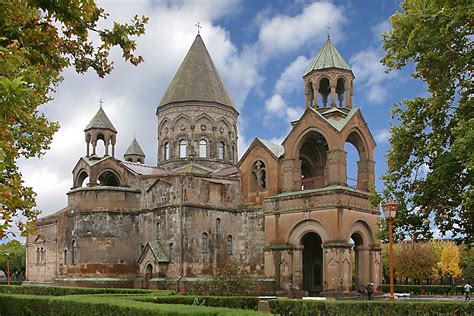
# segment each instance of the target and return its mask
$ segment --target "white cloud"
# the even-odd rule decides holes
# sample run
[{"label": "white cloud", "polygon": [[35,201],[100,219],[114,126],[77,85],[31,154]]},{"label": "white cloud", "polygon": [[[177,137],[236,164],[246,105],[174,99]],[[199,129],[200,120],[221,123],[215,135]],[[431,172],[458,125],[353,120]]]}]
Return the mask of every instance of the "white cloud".
[{"label": "white cloud", "polygon": [[304,72],[310,63],[310,60],[304,56],[298,56],[281,74],[275,86],[275,92],[281,94],[288,94],[299,90],[303,91],[303,83],[302,76]]},{"label": "white cloud", "polygon": [[[392,71],[389,73],[385,73],[385,68],[380,61],[383,56],[383,52],[381,48],[370,47],[353,55],[350,59],[351,69],[357,76],[357,82],[362,85],[363,88],[367,89],[367,93],[365,95],[369,103],[379,103],[384,101],[388,94],[387,87],[388,80],[396,76],[396,72]],[[364,90],[359,88],[359,93]]]},{"label": "white cloud", "polygon": [[384,129],[375,132],[375,141],[379,144],[387,143],[390,138],[390,132],[388,129]]},{"label": "white cloud", "polygon": [[387,32],[389,32],[391,29],[391,24],[389,20],[388,19],[380,22],[371,28],[372,35],[377,39],[381,39],[381,34]]},{"label": "white cloud", "polygon": [[277,15],[268,19],[263,19],[262,26],[259,33],[259,40],[262,46],[262,54],[272,55],[290,52],[308,44],[314,42],[322,43],[327,33],[326,26],[329,24],[332,29],[331,33],[334,34],[333,40],[337,42],[342,34],[341,27],[344,21],[343,8],[328,2],[314,2],[304,8],[300,14],[294,16],[286,15]]}]

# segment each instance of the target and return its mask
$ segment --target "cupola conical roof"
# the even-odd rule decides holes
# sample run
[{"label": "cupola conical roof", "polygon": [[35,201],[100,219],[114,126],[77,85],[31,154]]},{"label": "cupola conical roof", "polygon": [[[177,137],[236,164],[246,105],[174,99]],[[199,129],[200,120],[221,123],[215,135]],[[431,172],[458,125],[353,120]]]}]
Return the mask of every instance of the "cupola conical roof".
[{"label": "cupola conical roof", "polygon": [[349,66],[341,55],[334,46],[331,41],[329,35],[324,46],[318,53],[313,60],[305,72],[303,76],[307,75],[314,70],[320,70],[324,69],[335,68],[347,70],[351,71]]},{"label": "cupola conical roof", "polygon": [[124,155],[124,156],[133,155],[145,157],[145,155],[136,138],[134,138]]},{"label": "cupola conical roof", "polygon": [[92,129],[106,129],[110,130],[114,132],[118,132],[117,131],[107,116],[101,105],[98,111],[90,122],[87,126],[84,131],[86,131]]},{"label": "cupola conical roof", "polygon": [[165,93],[159,105],[160,106],[171,103],[190,101],[195,101],[214,102],[234,107],[232,100],[225,87],[200,35],[198,34]]}]

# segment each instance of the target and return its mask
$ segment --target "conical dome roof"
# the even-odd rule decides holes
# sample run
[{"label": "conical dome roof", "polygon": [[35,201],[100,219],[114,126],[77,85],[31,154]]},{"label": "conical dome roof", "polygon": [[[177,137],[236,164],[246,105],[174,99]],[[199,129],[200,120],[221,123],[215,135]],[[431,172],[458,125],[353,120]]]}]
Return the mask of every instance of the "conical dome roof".
[{"label": "conical dome roof", "polygon": [[324,46],[318,53],[309,66],[303,76],[307,75],[314,70],[318,70],[331,68],[335,68],[347,70],[351,71],[349,66],[341,55],[334,46],[328,35],[328,38]]},{"label": "conical dome roof", "polygon": [[214,102],[234,107],[232,100],[228,93],[210,56],[200,35],[198,34],[163,97],[159,105],[160,106],[171,103],[189,101],[199,101]]},{"label": "conical dome roof", "polygon": [[145,157],[145,155],[139,144],[136,139],[137,138],[134,138],[124,155],[124,156],[133,155]]},{"label": "conical dome roof", "polygon": [[87,126],[84,131],[86,131],[92,129],[106,129],[110,130],[114,132],[118,132],[117,131],[107,116],[105,112],[101,106],[100,108],[93,118]]}]

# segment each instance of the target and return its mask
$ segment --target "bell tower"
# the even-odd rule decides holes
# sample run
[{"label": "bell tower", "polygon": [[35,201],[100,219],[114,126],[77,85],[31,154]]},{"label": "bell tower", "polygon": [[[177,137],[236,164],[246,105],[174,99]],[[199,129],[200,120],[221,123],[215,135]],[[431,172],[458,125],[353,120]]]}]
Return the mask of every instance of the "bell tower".
[{"label": "bell tower", "polygon": [[[86,157],[99,158],[96,153],[96,149],[98,141],[101,140],[103,141],[105,148],[104,152],[104,156],[109,156],[109,146],[111,146],[111,156],[114,157],[115,153],[115,148],[117,131],[107,116],[105,112],[101,105],[99,110],[84,130],[85,134],[86,150]],[[92,153],[90,153],[90,145],[92,145]]]},{"label": "bell tower", "polygon": [[305,88],[306,102],[306,108],[326,108],[330,107],[352,109],[353,81],[355,77],[349,66],[341,55],[333,45],[328,35],[328,37],[325,44],[313,60],[306,71],[303,76]]}]

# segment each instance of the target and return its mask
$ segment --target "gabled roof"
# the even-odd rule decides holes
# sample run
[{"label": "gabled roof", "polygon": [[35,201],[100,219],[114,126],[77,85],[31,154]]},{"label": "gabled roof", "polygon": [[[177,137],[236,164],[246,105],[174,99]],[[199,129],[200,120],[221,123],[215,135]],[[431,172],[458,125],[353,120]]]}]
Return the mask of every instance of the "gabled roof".
[{"label": "gabled roof", "polygon": [[110,130],[114,132],[118,132],[117,131],[107,116],[105,112],[101,106],[98,111],[90,122],[86,127],[84,131],[86,131],[92,129],[106,129]]},{"label": "gabled roof", "polygon": [[180,166],[174,169],[173,168],[173,172],[178,173],[194,173],[207,174],[213,171],[215,171],[214,170],[205,166],[194,163],[190,163],[183,166]]},{"label": "gabled roof", "polygon": [[318,70],[331,68],[335,68],[347,70],[351,71],[349,66],[341,55],[333,45],[329,37],[328,38],[325,44],[315,57],[305,72],[303,76],[307,75],[314,70]]},{"label": "gabled roof", "polygon": [[[347,113],[344,112],[339,110],[329,110],[321,114],[317,109],[311,108],[309,108],[313,111],[325,121],[335,129],[340,132],[346,125],[356,113],[360,111],[358,108],[353,108]],[[333,115],[329,115],[337,111],[339,112],[337,113],[342,115],[337,120]]]},{"label": "gabled roof", "polygon": [[198,34],[165,93],[159,105],[160,106],[171,103],[189,101],[201,101],[214,102],[230,106],[235,108],[231,98],[227,91],[215,66],[210,56],[200,35]]},{"label": "gabled roof", "polygon": [[284,154],[284,148],[282,145],[271,142],[260,138],[256,138],[264,145],[278,158]]},{"label": "gabled roof", "polygon": [[168,255],[163,248],[161,244],[158,240],[154,240],[156,241],[148,241],[143,251],[138,260],[138,262],[142,262],[141,261],[146,253],[146,252],[151,251],[159,263],[168,263],[169,259]]},{"label": "gabled roof", "polygon": [[157,175],[155,176],[163,175],[167,175],[172,174],[172,172],[166,169],[165,169],[158,167],[150,166],[135,162],[121,161],[120,163],[125,167],[134,173],[140,175]]},{"label": "gabled roof", "polygon": [[145,157],[145,155],[139,144],[136,139],[137,138],[134,138],[124,155],[124,156],[133,155]]}]

